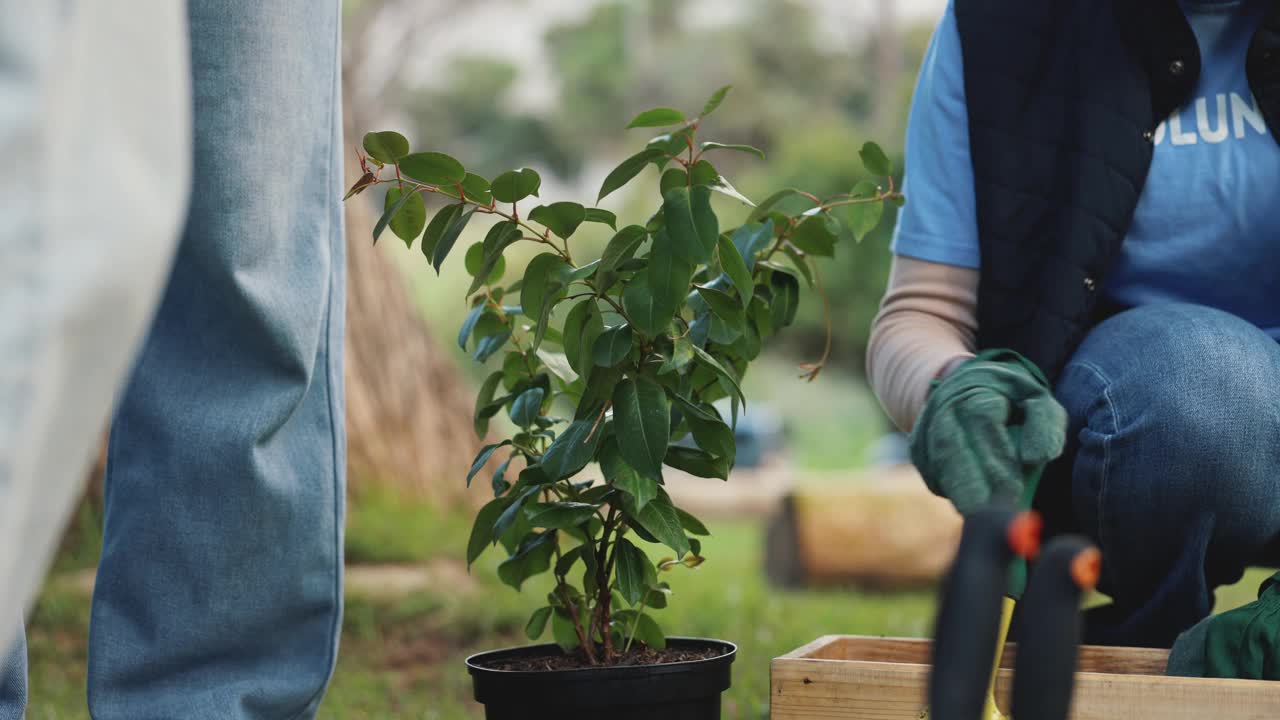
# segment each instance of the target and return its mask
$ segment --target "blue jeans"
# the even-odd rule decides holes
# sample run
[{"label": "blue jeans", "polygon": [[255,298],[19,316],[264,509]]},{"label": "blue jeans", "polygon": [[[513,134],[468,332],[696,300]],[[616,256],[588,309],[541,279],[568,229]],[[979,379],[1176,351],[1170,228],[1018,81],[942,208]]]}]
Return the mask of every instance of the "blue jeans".
[{"label": "blue jeans", "polygon": [[[95,720],[312,718],[333,670],[341,622],[345,450],[342,359],[345,301],[339,53],[340,3],[335,0],[189,0],[194,104],[194,176],[188,220],[165,294],[114,417],[105,485],[105,535],[91,617],[87,702]],[[20,649],[0,665],[0,720],[21,719],[26,671]]]},{"label": "blue jeans", "polygon": [[1276,563],[1280,541],[1280,346],[1262,330],[1230,314],[1196,305],[1169,304],[1144,306],[1123,312],[1099,324],[1079,347],[1057,382],[1056,393],[1071,417],[1066,461],[1070,465],[1070,499],[1075,525],[1101,545],[1104,559],[1100,590],[1112,597],[1113,604],[1087,614],[1085,640],[1092,643],[1168,647],[1179,633],[1211,612],[1215,587],[1238,581],[1247,565]]}]

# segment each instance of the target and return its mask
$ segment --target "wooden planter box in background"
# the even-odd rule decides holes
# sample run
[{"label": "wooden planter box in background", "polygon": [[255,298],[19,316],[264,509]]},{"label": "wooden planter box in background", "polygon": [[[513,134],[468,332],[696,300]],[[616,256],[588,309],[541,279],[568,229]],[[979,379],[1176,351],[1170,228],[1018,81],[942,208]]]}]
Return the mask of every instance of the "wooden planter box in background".
[{"label": "wooden planter box in background", "polygon": [[[827,636],[771,662],[771,720],[919,720],[925,707],[931,645],[929,640],[878,638],[851,636]],[[1071,719],[1078,720],[1273,720],[1280,717],[1280,682],[1164,677],[1167,652],[1159,649],[1081,647]],[[1007,646],[997,684],[997,702],[1002,711],[1008,712],[1016,645]]]}]

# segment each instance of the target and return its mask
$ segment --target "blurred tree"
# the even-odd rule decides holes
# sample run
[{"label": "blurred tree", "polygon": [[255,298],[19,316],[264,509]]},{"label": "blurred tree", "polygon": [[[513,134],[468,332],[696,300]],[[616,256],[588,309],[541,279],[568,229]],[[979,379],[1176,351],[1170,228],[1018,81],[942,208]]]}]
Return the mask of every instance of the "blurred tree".
[{"label": "blurred tree", "polygon": [[507,61],[480,56],[462,56],[454,60],[446,73],[447,80],[444,87],[408,89],[403,93],[405,111],[413,122],[415,142],[424,147],[448,147],[458,155],[468,157],[471,167],[481,174],[491,176],[514,167],[537,164],[564,178],[579,173],[583,150],[581,146],[567,144],[547,120],[527,113],[513,113],[506,110],[507,99],[519,75],[519,68]]},{"label": "blurred tree", "polygon": [[[354,498],[369,486],[377,485],[445,504],[461,502],[466,491],[460,481],[480,445],[471,429],[472,399],[459,372],[447,354],[437,347],[392,263],[371,245],[368,232],[377,216],[366,200],[346,206],[348,277],[346,371],[349,488]],[[401,85],[400,64],[385,59],[401,56],[431,28],[442,28],[460,5],[419,0],[362,0],[345,4],[343,83],[344,133],[346,140],[346,187],[359,178],[359,165],[353,153],[365,131],[386,115],[389,92]],[[489,76],[490,83],[502,83],[502,77]]]}]

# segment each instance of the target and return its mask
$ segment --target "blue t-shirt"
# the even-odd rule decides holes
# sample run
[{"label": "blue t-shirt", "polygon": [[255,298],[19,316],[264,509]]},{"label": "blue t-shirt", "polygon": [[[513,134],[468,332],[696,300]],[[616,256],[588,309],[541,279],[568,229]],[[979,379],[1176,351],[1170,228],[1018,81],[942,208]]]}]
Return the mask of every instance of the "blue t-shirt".
[{"label": "blue t-shirt", "polygon": [[[1227,311],[1248,320],[1280,340],[1280,204],[1275,193],[1280,184],[1280,147],[1271,136],[1249,88],[1245,65],[1246,51],[1267,7],[1261,0],[1184,0],[1183,7],[1201,49],[1202,71],[1192,99],[1162,123],[1155,132],[1153,161],[1133,221],[1103,290],[1110,299],[1127,306],[1163,302],[1192,302]],[[950,2],[925,57],[915,92],[907,131],[904,191],[907,199],[896,230],[892,249],[898,255],[971,268],[979,267],[979,247],[960,41],[953,8]]]}]

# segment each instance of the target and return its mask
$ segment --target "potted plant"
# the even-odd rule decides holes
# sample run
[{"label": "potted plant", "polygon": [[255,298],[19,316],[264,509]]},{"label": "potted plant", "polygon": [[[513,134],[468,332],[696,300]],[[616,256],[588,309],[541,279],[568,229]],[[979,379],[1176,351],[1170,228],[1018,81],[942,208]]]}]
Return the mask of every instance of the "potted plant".
[{"label": "potted plant", "polygon": [[[495,219],[484,239],[464,251],[471,305],[457,340],[479,362],[496,361],[478,391],[474,430],[484,438],[491,417],[505,411],[514,427],[510,437],[483,447],[465,480],[470,484],[491,462],[501,462],[488,478],[495,498],[478,510],[466,552],[468,564],[497,545],[508,555],[497,570],[501,581],[518,590],[535,577],[550,576],[525,629],[531,641],[542,637],[549,625],[554,643],[479,654],[468,660],[477,696],[491,718],[717,718],[736,649],[730,642],[666,636],[652,615],[669,601],[668,574],[703,563],[699,538],[709,532],[697,518],[674,505],[663,484],[664,467],[726,481],[735,460],[734,426],[745,402],[740,380],[765,343],[794,321],[801,285],[821,285],[811,258],[831,256],[838,242],[859,240],[878,223],[884,202],[900,203],[884,153],[872,142],[862,147],[861,162],[885,183],[862,182],[849,193],[825,198],[783,188],[755,206],[720,175],[710,159],[728,151],[765,156],[753,147],[698,141],[699,131],[730,90],[718,90],[695,117],[665,107],[640,113],[628,128],[668,128],[605,177],[597,202],[654,166],[658,171],[657,210],[644,223],[621,226],[607,209],[557,201],[522,212],[518,204],[539,194],[540,177],[528,167],[485,180],[442,152],[411,152],[405,137],[393,132],[372,132],[364,137],[363,175],[347,195],[386,184],[385,211],[373,229],[374,242],[388,228],[411,249],[415,242],[437,272],[475,215]],[[572,238],[584,223],[602,223],[616,232],[598,257],[585,257]],[[712,193],[721,193],[751,207],[743,225],[725,230],[711,204]],[[504,251],[520,242],[543,246],[517,277],[509,277]],[[444,195],[449,201],[428,223],[424,194]],[[802,368],[810,380],[821,372],[825,358]]]}]

